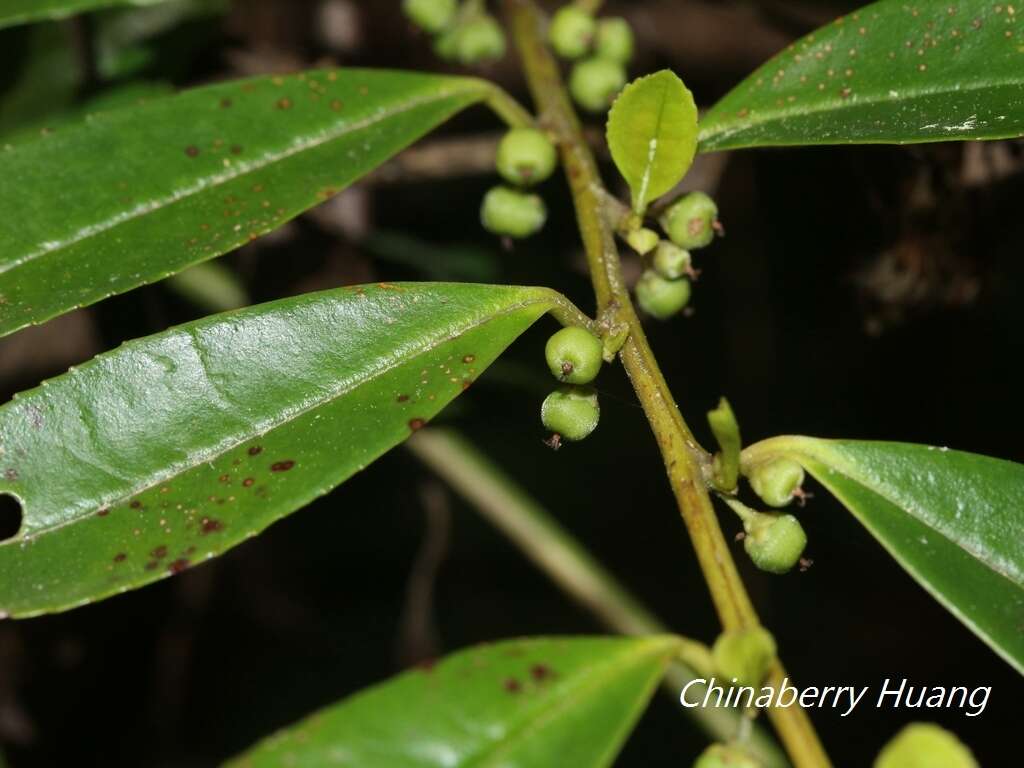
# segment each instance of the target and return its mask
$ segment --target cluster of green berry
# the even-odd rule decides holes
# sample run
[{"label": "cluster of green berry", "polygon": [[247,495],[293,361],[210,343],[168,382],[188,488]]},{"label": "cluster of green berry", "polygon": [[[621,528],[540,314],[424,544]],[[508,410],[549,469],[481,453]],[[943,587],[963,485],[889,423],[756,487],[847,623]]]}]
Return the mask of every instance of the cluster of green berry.
[{"label": "cluster of green berry", "polygon": [[578,5],[570,4],[560,9],[553,17],[549,31],[549,38],[554,51],[564,58],[575,62],[569,79],[569,89],[576,102],[586,110],[597,113],[606,111],[627,82],[626,67],[634,53],[634,35],[629,25],[623,18],[610,18],[596,19],[593,14]]},{"label": "cluster of green berry", "polygon": [[541,131],[531,128],[518,128],[509,131],[499,144],[496,159],[496,166],[499,173],[508,184],[494,187],[485,195],[481,209],[481,220],[484,227],[492,233],[513,238],[524,238],[533,235],[543,227],[547,217],[547,211],[543,199],[538,195],[524,190],[549,178],[556,168],[557,156],[554,146]]},{"label": "cluster of green berry", "polygon": [[650,266],[645,270],[636,287],[637,302],[644,312],[658,319],[668,319],[679,313],[688,305],[691,294],[691,280],[699,274],[692,266],[691,251],[710,245],[720,227],[716,202],[703,192],[690,192],[671,204],[660,217],[659,223],[669,239],[664,241],[653,230],[638,225],[629,229],[625,236],[627,241],[638,253],[650,259]]},{"label": "cluster of green berry", "polygon": [[600,413],[596,390],[588,385],[597,377],[603,362],[603,342],[587,329],[573,326],[561,329],[548,340],[545,350],[546,361],[552,374],[562,385],[544,400],[541,411],[542,423],[552,434],[547,444],[557,450],[563,440],[578,441],[587,437],[598,425]]},{"label": "cluster of green berry", "polygon": [[403,0],[403,9],[408,18],[420,28],[434,36],[434,50],[440,58],[469,66],[500,59],[505,55],[507,46],[504,31],[495,18],[487,12],[485,5],[481,0],[467,0],[461,3],[457,0]]}]

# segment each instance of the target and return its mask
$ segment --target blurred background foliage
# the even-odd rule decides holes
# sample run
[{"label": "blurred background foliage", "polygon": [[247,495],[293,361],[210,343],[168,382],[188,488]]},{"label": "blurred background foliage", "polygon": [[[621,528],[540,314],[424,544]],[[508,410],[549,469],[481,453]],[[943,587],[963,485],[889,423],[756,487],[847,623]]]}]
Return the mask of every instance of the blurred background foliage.
[{"label": "blurred background foliage", "polygon": [[[702,157],[683,185],[716,194],[728,235],[701,256],[692,316],[651,327],[652,343],[691,424],[726,393],[749,441],[783,433],[915,441],[1022,460],[1019,309],[1024,298],[1023,144],[1001,143],[777,150]],[[520,635],[603,631],[498,534],[401,448],[317,503],[221,558],[172,580],[69,614],[0,625],[0,740],[11,766],[211,766],[273,729],[416,662],[475,642]],[[507,250],[478,225],[478,203],[489,185],[498,125],[484,110],[473,110],[312,213],[216,262],[217,269],[141,289],[0,340],[0,397],[6,398],[126,340],[226,307],[339,285],[379,280],[467,280],[552,285],[589,310],[592,304],[569,197],[560,176],[542,186],[552,221],[540,236]],[[398,0],[184,0],[0,32],[0,144],[14,144],[83,114],[200,83],[328,65],[447,70],[400,13]],[[541,350],[552,323],[541,323],[442,417],[477,441],[676,631],[710,641],[718,630],[710,602],[664,478],[656,447],[619,366],[601,375],[603,422],[591,440],[554,454],[543,445],[538,406],[549,387]],[[991,703],[981,718],[940,711],[934,718],[962,736],[985,766],[1008,765],[1001,754],[1024,687],[1011,670],[919,588],[837,504],[821,492],[803,515],[814,565],[782,578],[755,571],[736,550],[764,622],[776,633],[792,673],[802,684],[878,685],[888,676],[941,685],[994,685]],[[787,43],[857,4],[835,0],[644,0],[606,4],[632,22],[640,43],[634,74],[671,66],[706,106]],[[659,697],[618,763],[623,766],[685,766],[705,741],[669,698]],[[881,743],[920,713],[863,707],[844,720],[832,709],[813,714],[837,765],[867,765]],[[481,72],[526,99],[513,57]],[[727,514],[727,535],[740,528]]]}]

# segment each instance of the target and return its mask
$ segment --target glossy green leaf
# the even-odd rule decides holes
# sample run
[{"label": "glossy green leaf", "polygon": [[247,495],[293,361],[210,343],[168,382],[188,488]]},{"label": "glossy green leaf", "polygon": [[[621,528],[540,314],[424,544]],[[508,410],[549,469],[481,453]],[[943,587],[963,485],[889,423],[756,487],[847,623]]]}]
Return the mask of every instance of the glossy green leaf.
[{"label": "glossy green leaf", "polygon": [[897,443],[824,440],[802,437],[781,437],[752,446],[744,451],[744,461],[771,455],[787,455],[799,461],[856,516],[902,566],[938,600],[1018,670],[1024,673],[1024,633],[1020,622],[1024,619],[1024,465],[947,449]]},{"label": "glossy green leaf", "polygon": [[45,20],[65,18],[72,15],[118,6],[145,6],[159,4],[168,0],[1,0],[0,5],[0,28]]},{"label": "glossy green leaf", "polygon": [[750,76],[713,107],[701,120],[701,151],[784,145],[921,142],[1018,137],[1024,135],[1024,6],[981,0],[950,0],[946,2],[912,2],[884,0],[852,13],[794,43]]},{"label": "glossy green leaf", "polygon": [[514,339],[561,298],[546,289],[429,283],[346,288],[293,298],[209,318],[130,343],[14,399],[0,409],[0,490],[21,499],[25,519],[17,536],[0,544],[0,614],[21,617],[66,609],[152,582],[223,552],[341,483],[419,428],[464,390]]},{"label": "glossy green leaf", "polygon": [[272,229],[337,192],[463,108],[492,94],[493,87],[479,80],[394,72],[351,69],[242,81],[198,89],[135,107],[100,113],[88,121],[0,153],[0,211],[0,335],[168,275],[232,249]]},{"label": "glossy green leaf", "polygon": [[351,697],[270,738],[228,764],[229,768],[311,768],[333,764],[385,768],[549,768],[553,766],[592,768],[610,766],[680,645],[671,635],[640,638],[549,638],[518,640],[485,645],[455,654],[432,666],[415,669]]},{"label": "glossy green leaf", "polygon": [[664,70],[631,82],[617,98],[610,111],[607,127],[607,139],[614,163],[631,188],[634,210],[642,215],[650,201],[672,189],[683,177],[693,161],[697,146],[697,111],[692,94],[672,71]]}]

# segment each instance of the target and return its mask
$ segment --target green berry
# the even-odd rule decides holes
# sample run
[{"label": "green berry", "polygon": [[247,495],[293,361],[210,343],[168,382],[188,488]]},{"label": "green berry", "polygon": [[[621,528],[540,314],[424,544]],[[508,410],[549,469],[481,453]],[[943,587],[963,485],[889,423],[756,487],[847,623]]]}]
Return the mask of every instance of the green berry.
[{"label": "green berry", "polygon": [[557,156],[554,146],[541,131],[529,128],[518,128],[510,131],[504,136],[498,147],[496,163],[499,173],[510,183],[526,186],[544,181],[551,176],[557,164]]},{"label": "green berry", "polygon": [[755,465],[746,472],[748,480],[752,488],[762,501],[772,507],[783,507],[788,505],[799,492],[805,478],[803,467],[794,460],[786,458],[778,458]]},{"label": "green berry", "polygon": [[622,64],[611,60],[594,57],[584,60],[574,65],[570,78],[570,91],[574,99],[586,110],[597,113],[606,111],[627,82],[627,74]]},{"label": "green berry", "polygon": [[490,15],[481,15],[466,21],[457,29],[455,41],[455,54],[458,61],[467,66],[500,59],[506,54],[506,41],[504,32],[499,23]]},{"label": "green berry", "polygon": [[447,27],[435,37],[433,48],[435,54],[440,58],[446,61],[455,61],[458,57],[458,51],[459,39],[462,29],[458,25]]},{"label": "green berry", "polygon": [[641,228],[630,231],[626,237],[627,242],[635,251],[641,255],[645,255],[654,249],[660,241],[658,234],[649,228]]},{"label": "green berry", "polygon": [[599,338],[584,328],[578,327],[566,327],[551,336],[546,345],[545,352],[547,363],[552,373],[558,380],[572,384],[587,384],[594,380],[599,372],[603,361],[603,344]]},{"label": "green berry", "polygon": [[739,747],[720,744],[713,744],[702,753],[694,764],[692,768],[762,768],[762,764]]},{"label": "green berry", "polygon": [[550,431],[569,441],[578,441],[587,437],[597,427],[600,414],[597,395],[593,388],[567,385],[560,388],[553,392],[544,400],[541,411],[542,423]]},{"label": "green berry", "polygon": [[693,273],[691,255],[687,250],[681,248],[669,241],[660,241],[653,257],[653,267],[663,278],[671,280],[678,279]]},{"label": "green berry", "polygon": [[670,318],[677,314],[685,308],[689,301],[691,293],[691,287],[689,281],[685,279],[668,280],[653,270],[646,270],[642,276],[636,287],[636,296],[638,304],[644,312],[658,319],[665,320]]},{"label": "green berry", "polygon": [[744,686],[759,687],[766,677],[777,655],[777,647],[772,634],[762,627],[750,629],[726,632],[718,637],[712,649],[712,654],[715,666],[720,676]]},{"label": "green berry", "polygon": [[714,238],[717,224],[718,208],[714,201],[703,192],[692,192],[682,197],[671,205],[661,217],[660,223],[672,242],[682,248],[691,250],[704,247],[711,243]]},{"label": "green berry", "polygon": [[431,33],[438,33],[450,24],[455,17],[458,5],[457,0],[403,0],[403,11],[412,22],[424,30]]},{"label": "green berry", "polygon": [[556,12],[552,20],[549,30],[549,38],[552,46],[556,53],[567,59],[576,59],[581,57],[589,51],[595,35],[597,24],[593,15],[573,5],[566,5]]},{"label": "green berry", "polygon": [[874,763],[874,768],[979,768],[979,765],[969,749],[959,741],[955,735],[934,724],[922,723],[913,723],[902,729],[883,749]]},{"label": "green berry", "polygon": [[595,51],[597,56],[622,63],[627,64],[633,56],[634,48],[634,38],[632,30],[629,24],[624,18],[611,17],[599,20],[596,36]]},{"label": "green berry", "polygon": [[516,238],[526,238],[538,232],[544,225],[547,215],[545,204],[539,196],[522,192],[503,186],[499,186],[491,189],[485,196],[481,210],[481,220],[484,227],[494,234]]},{"label": "green berry", "polygon": [[793,515],[774,513],[756,513],[743,523],[746,533],[743,546],[753,562],[759,569],[776,574],[783,574],[789,571],[799,562],[807,543],[807,537],[799,521]]}]

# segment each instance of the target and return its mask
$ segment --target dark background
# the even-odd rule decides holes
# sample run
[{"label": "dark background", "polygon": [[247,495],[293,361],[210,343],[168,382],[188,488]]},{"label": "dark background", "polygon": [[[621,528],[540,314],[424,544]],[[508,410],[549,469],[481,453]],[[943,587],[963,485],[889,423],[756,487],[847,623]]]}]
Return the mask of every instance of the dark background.
[{"label": "dark background", "polygon": [[[1024,292],[1021,146],[999,144],[754,151],[700,161],[689,183],[715,192],[729,235],[699,255],[693,317],[650,326],[651,340],[685,415],[708,443],[702,414],[727,393],[749,441],[784,433],[923,442],[1022,461],[1018,320]],[[168,581],[64,615],[0,624],[0,740],[12,766],[205,766],[231,755],[269,731],[393,673],[412,661],[482,641],[520,635],[604,631],[498,534],[400,448],[326,497],[208,565]],[[986,767],[1018,764],[1005,753],[1024,691],[1020,678],[915,584],[844,510],[816,487],[817,496],[800,516],[810,536],[811,570],[778,578],[753,570],[738,544],[735,554],[763,619],[776,635],[791,674],[803,685],[880,685],[887,676],[936,685],[994,686],[985,715],[968,719],[954,711],[875,710],[865,701],[849,719],[827,709],[812,715],[837,766],[865,766],[903,722],[932,719],[958,732]],[[527,334],[442,420],[460,428],[514,476],[674,630],[710,641],[718,630],[707,593],[663,475],[657,449],[618,365],[602,373],[602,426],[589,441],[552,454],[543,444],[538,405],[550,385],[542,360],[543,341],[555,326],[547,320]],[[542,187],[552,215],[544,234],[505,252],[476,221],[480,197],[495,180],[486,170],[419,180],[398,166],[393,175],[360,185],[323,209],[225,258],[257,300],[370,279],[467,278],[554,285],[589,311],[592,305],[566,187],[560,175]],[[371,3],[238,1],[226,19],[196,19],[155,37],[145,75],[181,86],[325,63],[443,70],[392,0]],[[841,1],[653,2],[609,3],[609,12],[627,12],[641,39],[634,75],[664,66],[675,68],[706,106],[776,49],[855,4]],[[152,333],[205,313],[163,285],[156,284],[0,341],[0,393],[3,399],[126,339]],[[686,766],[705,741],[668,697],[658,696],[617,765]],[[409,632],[406,592],[412,564],[427,535],[426,508],[451,527],[436,576],[431,632]],[[28,29],[0,34],[0,105],[26,63]],[[498,123],[481,109],[458,118],[426,142],[497,136]],[[483,71],[526,99],[511,58]],[[381,233],[416,238],[401,249],[402,263],[381,244]],[[77,22],[55,26],[73,47],[91,27]],[[83,100],[100,89],[86,59],[79,90]],[[468,254],[470,273],[444,262],[445,252]],[[723,511],[727,536],[740,527]]]}]

